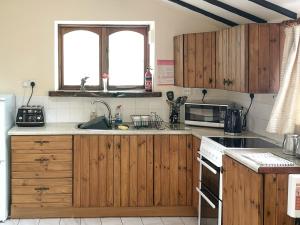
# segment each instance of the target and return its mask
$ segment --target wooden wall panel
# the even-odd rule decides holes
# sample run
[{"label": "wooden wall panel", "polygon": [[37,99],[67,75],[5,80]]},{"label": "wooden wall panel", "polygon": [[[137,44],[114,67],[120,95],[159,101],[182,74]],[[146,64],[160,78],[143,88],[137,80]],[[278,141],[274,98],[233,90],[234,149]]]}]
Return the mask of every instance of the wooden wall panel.
[{"label": "wooden wall panel", "polygon": [[250,24],[249,27],[249,92],[254,93],[258,90],[259,86],[259,75],[258,77],[259,71],[259,25],[257,24]]}]

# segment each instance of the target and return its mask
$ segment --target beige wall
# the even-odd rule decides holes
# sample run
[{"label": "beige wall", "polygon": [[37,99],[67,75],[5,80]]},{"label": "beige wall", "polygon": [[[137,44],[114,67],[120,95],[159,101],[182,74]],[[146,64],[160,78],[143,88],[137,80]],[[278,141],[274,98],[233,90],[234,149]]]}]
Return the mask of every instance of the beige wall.
[{"label": "beige wall", "polygon": [[[1,80],[0,85],[0,92],[12,92],[18,95],[23,95],[22,81],[30,79],[37,81],[36,95],[42,96],[47,94],[48,90],[54,90],[54,21],[60,20],[91,21],[155,21],[155,50],[157,59],[173,59],[173,36],[178,34],[192,32],[211,31],[220,29],[223,25],[198,14],[163,0],[53,0],[49,1],[41,0],[0,0],[0,7],[0,76]],[[156,90],[163,90],[167,88],[156,87]]]}]

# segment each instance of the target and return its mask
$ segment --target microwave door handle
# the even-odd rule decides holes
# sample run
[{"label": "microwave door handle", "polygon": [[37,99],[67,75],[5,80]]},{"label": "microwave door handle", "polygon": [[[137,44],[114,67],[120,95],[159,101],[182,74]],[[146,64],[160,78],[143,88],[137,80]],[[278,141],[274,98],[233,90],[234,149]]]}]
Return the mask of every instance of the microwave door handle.
[{"label": "microwave door handle", "polygon": [[200,190],[197,188],[197,190],[200,194],[203,199],[214,209],[217,207],[212,203],[214,202],[211,202],[207,196]]},{"label": "microwave door handle", "polygon": [[217,174],[217,171],[205,162],[198,157],[197,156],[197,160],[204,166],[212,172],[212,173]]}]

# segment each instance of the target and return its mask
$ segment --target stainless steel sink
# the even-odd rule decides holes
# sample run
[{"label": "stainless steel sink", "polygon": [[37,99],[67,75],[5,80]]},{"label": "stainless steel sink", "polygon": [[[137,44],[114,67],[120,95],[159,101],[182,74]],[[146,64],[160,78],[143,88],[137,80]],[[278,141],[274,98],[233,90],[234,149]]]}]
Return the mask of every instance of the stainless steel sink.
[{"label": "stainless steel sink", "polygon": [[77,128],[81,129],[85,129],[102,130],[112,130],[112,126],[109,125],[108,119],[104,116],[99,116],[101,117],[98,117],[85,123],[81,123],[77,125]]}]

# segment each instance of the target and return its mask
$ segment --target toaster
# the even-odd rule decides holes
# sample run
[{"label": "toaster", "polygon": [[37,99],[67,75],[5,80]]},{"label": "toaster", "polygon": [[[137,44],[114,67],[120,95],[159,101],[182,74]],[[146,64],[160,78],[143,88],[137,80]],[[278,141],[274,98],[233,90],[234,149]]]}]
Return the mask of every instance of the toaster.
[{"label": "toaster", "polygon": [[39,105],[33,105],[31,106],[22,106],[18,109],[16,119],[16,125],[20,127],[41,127],[45,125],[45,120],[44,107]]}]

